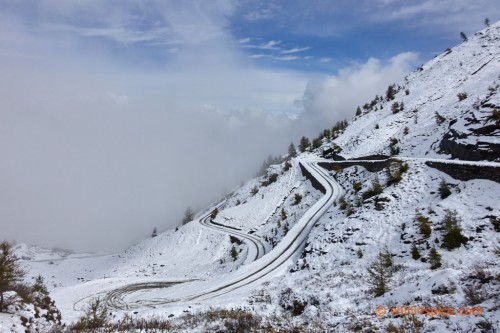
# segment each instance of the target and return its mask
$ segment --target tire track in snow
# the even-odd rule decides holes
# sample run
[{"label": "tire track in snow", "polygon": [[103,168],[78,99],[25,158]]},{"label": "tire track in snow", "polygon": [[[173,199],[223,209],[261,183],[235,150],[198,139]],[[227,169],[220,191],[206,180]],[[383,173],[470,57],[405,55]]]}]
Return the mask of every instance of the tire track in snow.
[{"label": "tire track in snow", "polygon": [[[317,166],[315,162],[302,162],[311,173],[325,188],[326,194],[311,207],[289,233],[290,237],[285,237],[275,249],[261,259],[247,272],[238,276],[239,271],[235,272],[236,277],[228,276],[228,280],[221,285],[210,288],[206,291],[172,299],[138,300],[132,304],[125,302],[124,297],[132,293],[151,289],[166,288],[179,282],[166,281],[162,282],[138,283],[119,288],[107,294],[107,304],[116,309],[125,309],[145,307],[152,307],[180,302],[213,298],[223,295],[244,287],[261,282],[270,277],[273,273],[290,265],[294,256],[300,255],[307,239],[308,234],[317,221],[332,204],[342,194],[343,190],[335,180],[328,176],[327,172]],[[258,248],[257,241],[254,236],[238,232],[232,229],[214,225],[209,222],[210,213],[199,219],[199,223],[206,227],[216,229],[231,234],[245,235],[246,239]],[[263,252],[257,251],[256,258]]]}]

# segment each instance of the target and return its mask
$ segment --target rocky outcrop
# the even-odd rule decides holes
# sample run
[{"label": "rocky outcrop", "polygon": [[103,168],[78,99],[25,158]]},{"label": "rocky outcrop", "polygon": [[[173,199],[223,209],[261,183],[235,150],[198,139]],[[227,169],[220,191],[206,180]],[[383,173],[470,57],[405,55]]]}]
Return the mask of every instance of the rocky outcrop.
[{"label": "rocky outcrop", "polygon": [[[466,139],[469,137],[465,134],[461,133],[451,129],[443,136],[439,146],[440,152],[451,155],[451,157],[462,160],[475,161],[487,160],[488,161],[500,161],[500,144],[488,142],[483,142],[479,140],[474,144],[460,142],[460,139]],[[474,130],[480,132],[482,128]]]},{"label": "rocky outcrop", "polygon": [[480,102],[474,103],[473,108],[461,116],[451,121],[448,130],[444,135],[439,145],[439,152],[450,155],[455,159],[473,161],[479,161],[483,160],[490,161],[500,161],[500,124],[492,119],[492,113],[498,109],[497,102],[497,88],[490,87],[490,92],[488,96]]}]

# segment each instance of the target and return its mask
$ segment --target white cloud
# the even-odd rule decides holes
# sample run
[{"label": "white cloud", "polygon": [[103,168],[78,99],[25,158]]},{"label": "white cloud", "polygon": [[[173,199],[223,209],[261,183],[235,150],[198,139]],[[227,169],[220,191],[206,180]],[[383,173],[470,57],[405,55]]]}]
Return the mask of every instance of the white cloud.
[{"label": "white cloud", "polygon": [[318,124],[332,124],[338,120],[349,119],[353,116],[357,106],[373,99],[376,94],[383,94],[388,85],[400,81],[413,67],[418,58],[415,53],[403,53],[391,58],[386,64],[377,59],[372,58],[363,64],[357,64],[350,67],[340,70],[338,75],[334,76],[330,76],[320,79],[311,80],[308,84],[302,99],[302,104],[305,110],[302,119],[311,122],[312,126],[318,126]]},{"label": "white cloud", "polygon": [[263,53],[253,54],[249,56],[254,59],[258,59],[267,58],[280,61],[289,61],[293,60],[306,59],[311,58],[307,56],[301,57],[294,54],[305,52],[311,48],[309,47],[302,47],[284,48],[282,45],[282,41],[276,40],[272,40],[259,44],[248,44],[249,39],[244,39],[245,43],[241,43],[243,48],[250,49],[257,49],[263,51],[272,51],[268,53]]},{"label": "white cloud", "polygon": [[252,39],[248,37],[246,38],[242,38],[237,41],[241,44],[246,44],[250,42],[251,40]]},{"label": "white cloud", "polygon": [[[409,67],[414,54],[402,54],[385,64],[375,59],[342,71],[336,76],[308,82],[313,74],[254,67],[240,47],[254,40],[235,41],[225,25],[235,7],[232,1],[199,1],[181,2],[114,0],[103,2],[90,1],[39,0],[31,2],[37,13],[30,23],[10,9],[3,11],[0,22],[0,46],[0,150],[3,154],[0,160],[0,216],[3,238],[80,248],[98,244],[120,246],[148,235],[155,225],[161,230],[177,224],[187,204],[198,208],[220,197],[222,193],[253,173],[266,154],[284,152],[290,141],[304,135],[315,134],[316,128],[351,115],[356,105],[371,98],[388,84],[398,80]],[[152,65],[146,57],[120,57],[135,43],[163,44],[168,61]],[[257,45],[273,54],[253,55],[281,61],[304,59],[295,52],[283,53],[283,44],[276,39]],[[95,40],[113,40],[126,46],[117,51],[100,43],[90,43]],[[305,113],[298,116],[299,108],[294,103],[301,95]]]},{"label": "white cloud", "polygon": [[286,27],[287,34],[323,36],[341,36],[347,34],[351,31],[368,29],[383,22],[393,22],[399,30],[412,30],[416,29],[420,32],[444,34],[446,38],[457,35],[459,31],[474,32],[482,28],[484,18],[489,17],[493,23],[500,19],[500,7],[497,0],[404,0],[360,0],[355,2],[349,1],[336,1],[310,0],[306,2],[298,0],[289,0],[282,6],[283,0],[270,0],[263,2],[248,0],[240,0],[238,10],[242,11],[244,17],[251,18],[258,21],[269,20],[276,26]]},{"label": "white cloud", "polygon": [[267,54],[254,54],[250,55],[251,58],[255,59],[268,58],[272,56],[268,54]]},{"label": "white cloud", "polygon": [[303,60],[310,59],[310,56],[302,57],[294,55],[284,55],[262,54],[254,54],[249,56],[254,59],[261,59],[265,58],[280,61],[291,61],[305,59]]},{"label": "white cloud", "polygon": [[266,2],[268,3],[258,4],[258,8],[254,10],[248,11],[244,16],[245,19],[249,21],[257,21],[270,20],[275,19],[278,13],[282,12],[283,6],[282,8],[281,4]]},{"label": "white cloud", "polygon": [[332,61],[334,59],[327,57],[323,57],[318,60],[322,63],[327,63]]},{"label": "white cloud", "polygon": [[286,49],[282,50],[281,53],[286,54],[298,53],[306,51],[310,49],[310,47],[304,47],[298,48],[300,47],[294,47],[296,48]]},{"label": "white cloud", "polygon": [[273,59],[281,61],[290,61],[302,59],[304,58],[298,56],[292,55],[288,55],[284,56],[274,56]]},{"label": "white cloud", "polygon": [[245,15],[245,18],[250,21],[255,21],[271,19],[274,17],[274,13],[272,11],[266,10],[262,10],[264,11],[256,12],[257,11],[250,12]]},{"label": "white cloud", "polygon": [[[239,47],[224,33],[209,39],[198,38],[189,41],[190,21],[194,26],[198,18],[195,14],[180,30],[172,28],[177,37],[184,36],[182,45],[166,65],[147,69],[117,60],[115,55],[102,50],[100,44],[90,44],[77,33],[60,29],[34,29],[11,16],[0,19],[0,30],[9,32],[0,36],[0,148],[3,157],[0,161],[0,219],[2,223],[2,237],[26,242],[92,250],[105,244],[116,248],[148,236],[154,226],[162,230],[178,224],[185,208],[190,205],[197,209],[219,198],[222,194],[253,174],[267,154],[284,152],[291,139],[290,127],[293,120],[284,112],[297,112],[292,102],[301,95],[309,77],[292,71],[260,69],[247,62]],[[92,32],[104,36],[121,34],[123,30],[105,31]]]},{"label": "white cloud", "polygon": [[395,1],[380,0],[376,1],[369,1],[363,6],[357,7],[366,14],[368,20],[372,22],[389,21],[400,21],[405,27],[433,30],[439,28],[441,32],[454,33],[458,34],[459,31],[468,31],[473,32],[483,27],[483,22],[484,18],[489,17],[495,20],[500,19],[500,7],[496,1],[486,0],[469,1],[467,0],[429,0],[421,1],[417,0],[403,1]]},{"label": "white cloud", "polygon": [[269,50],[278,50],[282,49],[278,46],[283,42],[276,40],[272,40],[259,44],[244,44],[243,47],[252,49]]}]

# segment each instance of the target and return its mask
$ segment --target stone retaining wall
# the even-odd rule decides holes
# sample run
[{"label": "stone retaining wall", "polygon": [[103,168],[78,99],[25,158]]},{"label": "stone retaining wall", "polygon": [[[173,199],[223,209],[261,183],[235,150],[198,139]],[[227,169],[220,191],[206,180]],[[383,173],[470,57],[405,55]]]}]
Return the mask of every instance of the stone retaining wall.
[{"label": "stone retaining wall", "polygon": [[326,190],[320,182],[314,177],[311,174],[302,164],[303,163],[299,163],[300,169],[301,167],[302,175],[304,176],[310,181],[312,185],[315,189],[320,191],[325,194],[326,192]]}]

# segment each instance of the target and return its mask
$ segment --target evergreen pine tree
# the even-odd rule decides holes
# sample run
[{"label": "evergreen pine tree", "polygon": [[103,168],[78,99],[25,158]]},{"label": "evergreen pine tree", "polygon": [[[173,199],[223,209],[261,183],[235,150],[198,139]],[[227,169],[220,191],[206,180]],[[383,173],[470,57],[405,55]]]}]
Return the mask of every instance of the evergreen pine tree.
[{"label": "evergreen pine tree", "polygon": [[287,218],[287,214],[284,208],[282,208],[281,212],[281,216],[282,220],[286,220]]},{"label": "evergreen pine tree", "polygon": [[416,260],[420,259],[421,256],[419,251],[416,245],[414,244],[412,245],[411,254],[413,259]]},{"label": "evergreen pine tree", "polygon": [[26,271],[20,266],[19,259],[15,254],[11,244],[6,241],[0,242],[0,312],[3,312],[6,308],[8,304],[4,296],[5,292],[11,291],[15,284],[22,280],[22,278],[26,275]]},{"label": "evergreen pine tree", "polygon": [[329,129],[325,129],[323,132],[323,134],[322,134],[325,139],[330,140],[331,138],[331,131]]},{"label": "evergreen pine tree", "polygon": [[322,138],[320,137],[316,138],[312,141],[312,149],[318,149],[322,144]]},{"label": "evergreen pine tree", "polygon": [[448,185],[444,179],[442,179],[439,186],[439,191],[441,199],[444,199],[448,197],[451,193],[451,192]]},{"label": "evergreen pine tree", "polygon": [[488,27],[490,26],[490,22],[489,18],[485,18],[484,21],[485,26]]},{"label": "evergreen pine tree", "polygon": [[464,238],[461,232],[462,230],[459,224],[459,220],[457,216],[457,211],[447,211],[442,221],[443,225],[444,234],[443,235],[442,246],[447,249],[450,250],[460,247],[464,239]]},{"label": "evergreen pine tree", "polygon": [[32,288],[34,292],[38,292],[45,295],[48,295],[49,293],[46,286],[45,285],[43,277],[40,275],[39,275],[35,278],[35,282]]},{"label": "evergreen pine tree", "polygon": [[360,116],[362,113],[361,108],[358,106],[356,110],[356,111],[355,115],[358,116]]},{"label": "evergreen pine tree", "polygon": [[369,276],[368,282],[371,286],[371,291],[374,295],[376,297],[382,296],[386,292],[388,291],[388,286],[390,278],[390,273],[386,265],[386,260],[382,251],[377,257],[376,261],[371,264],[367,269]]},{"label": "evergreen pine tree", "polygon": [[387,268],[391,267],[393,264],[392,255],[388,249],[387,247],[380,253],[383,263],[383,265]]},{"label": "evergreen pine tree", "polygon": [[394,99],[395,95],[395,89],[394,85],[389,85],[386,92],[386,99],[389,101]]},{"label": "evergreen pine tree", "polygon": [[283,172],[284,170],[285,172],[289,170],[292,166],[292,165],[289,161],[285,161],[283,168]]},{"label": "evergreen pine tree", "polygon": [[234,262],[235,260],[236,262],[238,255],[238,253],[235,247],[233,245],[230,251],[230,254]]},{"label": "evergreen pine tree", "polygon": [[33,299],[33,303],[35,307],[35,311],[36,313],[39,307],[47,312],[42,315],[47,321],[51,321],[60,324],[61,319],[61,314],[55,305],[54,301],[50,298],[48,290],[41,275],[39,275],[35,278],[35,282],[31,288]]},{"label": "evergreen pine tree", "polygon": [[300,139],[299,148],[300,152],[305,152],[306,150],[310,145],[310,143],[309,139],[304,136]]},{"label": "evergreen pine tree", "polygon": [[460,36],[465,43],[466,41],[467,43],[468,39],[465,33],[464,32],[460,32]]},{"label": "evergreen pine tree", "polygon": [[393,114],[395,114],[399,112],[400,110],[400,104],[398,102],[394,102],[391,106],[391,110]]},{"label": "evergreen pine tree", "polygon": [[296,157],[296,151],[295,147],[293,143],[290,143],[289,147],[288,148],[288,157],[291,158]]},{"label": "evergreen pine tree", "polygon": [[210,215],[210,216],[212,220],[215,219],[219,212],[217,207],[215,207],[212,211]]},{"label": "evergreen pine tree", "polygon": [[158,228],[154,227],[151,237],[153,238],[157,236],[157,229]]},{"label": "evergreen pine tree", "polygon": [[437,251],[433,245],[429,253],[429,258],[430,268],[433,269],[433,270],[438,268],[441,267],[441,256]]},{"label": "evergreen pine tree", "polygon": [[194,216],[194,214],[190,207],[188,207],[185,212],[184,219],[183,217],[182,224],[184,225],[193,220]]}]

